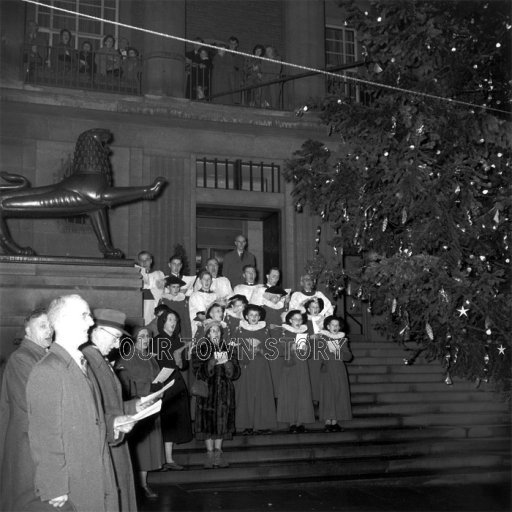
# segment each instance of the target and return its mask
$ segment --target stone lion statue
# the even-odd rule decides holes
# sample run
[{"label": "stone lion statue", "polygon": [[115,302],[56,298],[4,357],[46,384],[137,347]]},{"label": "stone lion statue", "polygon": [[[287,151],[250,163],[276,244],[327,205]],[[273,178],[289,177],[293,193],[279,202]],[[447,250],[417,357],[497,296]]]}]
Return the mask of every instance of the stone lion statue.
[{"label": "stone lion statue", "polygon": [[106,258],[123,258],[122,251],[113,247],[108,226],[107,208],[134,201],[153,198],[161,191],[167,180],[161,177],[157,178],[152,185],[145,187],[113,187],[109,157],[110,151],[108,144],[112,137],[111,131],[104,129],[91,129],[79,135],[75,148],[71,171],[61,182],[51,185],[32,188],[24,176],[2,172],[0,175],[9,185],[0,185],[0,244],[5,253],[17,255],[35,255],[34,251],[29,247],[19,247],[9,234],[5,218],[12,217],[65,218],[81,215],[88,215],[98,240],[100,250]]}]

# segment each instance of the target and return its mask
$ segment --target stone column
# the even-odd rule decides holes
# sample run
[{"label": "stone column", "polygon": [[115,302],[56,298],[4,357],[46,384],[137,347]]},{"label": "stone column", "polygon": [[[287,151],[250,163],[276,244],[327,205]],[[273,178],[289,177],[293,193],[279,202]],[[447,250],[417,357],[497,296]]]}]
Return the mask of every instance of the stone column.
[{"label": "stone column", "polygon": [[[286,61],[319,69],[325,69],[325,23],[324,0],[284,0],[284,25],[285,57]],[[292,109],[303,104],[310,98],[323,98],[325,94],[325,78],[322,74],[308,78],[304,78],[289,82],[285,87],[285,108]],[[290,68],[285,68],[284,72],[289,75],[305,72],[298,69]]]},{"label": "stone column", "polygon": [[[184,97],[185,89],[184,59],[185,49],[185,43],[160,36],[144,33],[144,53],[145,63],[143,88],[146,94],[177,97]],[[185,0],[152,0],[143,2],[144,8],[144,28],[181,37],[185,36]]]}]

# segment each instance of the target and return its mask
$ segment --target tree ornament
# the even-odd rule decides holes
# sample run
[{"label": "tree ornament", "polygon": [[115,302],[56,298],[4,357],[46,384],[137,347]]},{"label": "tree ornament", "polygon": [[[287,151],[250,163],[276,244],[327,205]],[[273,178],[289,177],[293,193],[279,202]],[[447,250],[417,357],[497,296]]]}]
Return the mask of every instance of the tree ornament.
[{"label": "tree ornament", "polygon": [[299,200],[295,205],[295,211],[298,213],[302,213],[303,211],[303,206],[301,202]]},{"label": "tree ornament", "polygon": [[449,371],[447,371],[446,374],[444,381],[445,384],[450,386],[453,385],[453,382]]},{"label": "tree ornament", "polygon": [[385,217],[382,224],[382,232],[385,232],[387,228],[388,224],[388,219],[389,218]]},{"label": "tree ornament", "polygon": [[394,313],[395,313],[397,306],[397,302],[396,298],[393,298],[391,312]]},{"label": "tree ornament", "polygon": [[402,224],[405,224],[407,220],[407,211],[405,207],[402,210],[402,216],[401,220]]},{"label": "tree ornament", "polygon": [[457,311],[459,312],[459,317],[464,316],[468,317],[467,313],[469,310],[469,308],[465,308],[463,304]]},{"label": "tree ornament", "polygon": [[433,330],[431,326],[427,321],[425,327],[428,337],[431,339],[429,340],[433,340],[434,338]]},{"label": "tree ornament", "polygon": [[498,351],[499,355],[505,355],[506,346],[505,348],[501,343],[499,347],[498,346]]}]

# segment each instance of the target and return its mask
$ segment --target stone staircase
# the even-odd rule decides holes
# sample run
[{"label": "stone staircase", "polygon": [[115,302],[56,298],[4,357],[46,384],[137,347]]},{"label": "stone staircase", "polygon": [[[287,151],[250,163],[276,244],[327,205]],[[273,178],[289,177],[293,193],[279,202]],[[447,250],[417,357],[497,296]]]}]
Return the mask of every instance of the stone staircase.
[{"label": "stone staircase", "polygon": [[187,471],[151,473],[151,483],[189,486],[194,488],[211,485],[232,487],[258,483],[264,485],[333,480],[364,480],[370,482],[402,483],[413,479],[422,483],[471,482],[510,482],[511,417],[509,403],[504,402],[483,383],[477,389],[474,384],[454,378],[451,387],[444,383],[444,371],[439,363],[428,363],[419,357],[413,365],[405,365],[403,361],[409,354],[392,342],[375,342],[353,341],[351,347],[355,358],[348,366],[354,419],[343,424],[345,431],[340,433],[324,433],[322,423],[307,425],[308,433],[291,435],[284,429],[268,436],[235,437],[224,445],[225,456],[232,466],[222,470],[203,470],[204,443],[195,441],[175,447],[176,460],[187,467]]}]

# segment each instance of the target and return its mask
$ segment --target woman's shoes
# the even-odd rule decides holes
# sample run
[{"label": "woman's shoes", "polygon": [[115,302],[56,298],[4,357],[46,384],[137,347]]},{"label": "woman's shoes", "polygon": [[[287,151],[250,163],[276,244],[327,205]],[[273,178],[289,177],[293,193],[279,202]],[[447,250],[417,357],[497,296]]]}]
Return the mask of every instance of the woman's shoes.
[{"label": "woman's shoes", "polygon": [[305,427],[303,426],[305,425],[300,425],[298,426],[297,427],[296,432],[299,433],[305,433],[306,431]]},{"label": "woman's shoes", "polygon": [[145,486],[140,488],[145,498],[150,499],[156,499],[158,498],[158,494],[152,490],[149,486]]},{"label": "woman's shoes", "polygon": [[242,431],[242,435],[245,436],[253,435],[254,433],[253,429],[248,428]]},{"label": "woman's shoes", "polygon": [[228,462],[224,460],[222,450],[217,450],[217,448],[214,452],[214,457],[213,466],[216,467],[221,468],[225,468],[229,467],[229,463]]},{"label": "woman's shoes", "polygon": [[335,423],[336,424],[325,424],[323,431],[326,432],[342,432],[345,430],[339,424]]},{"label": "woman's shoes", "polygon": [[175,471],[179,471],[184,470],[184,467],[180,465],[173,461],[174,462],[166,463],[162,466],[162,470],[165,471],[173,470]]},{"label": "woman's shoes", "polygon": [[204,463],[203,466],[204,469],[213,469],[214,465],[215,456],[213,451],[211,450],[207,450],[206,454],[206,458]]},{"label": "woman's shoes", "polygon": [[297,425],[291,425],[289,428],[289,432],[292,433],[298,433],[298,429]]}]

